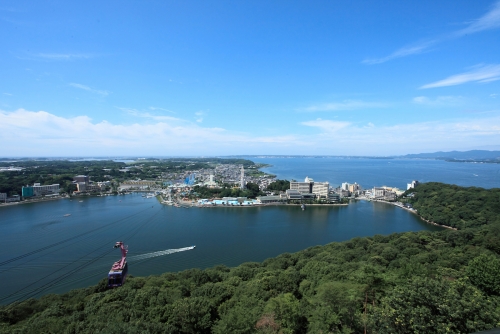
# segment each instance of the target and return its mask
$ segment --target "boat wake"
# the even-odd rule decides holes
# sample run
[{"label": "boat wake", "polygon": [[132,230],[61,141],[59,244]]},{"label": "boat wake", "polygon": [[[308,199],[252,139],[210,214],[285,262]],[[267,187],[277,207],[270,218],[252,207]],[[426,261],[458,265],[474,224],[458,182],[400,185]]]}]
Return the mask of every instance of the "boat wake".
[{"label": "boat wake", "polygon": [[175,249],[168,249],[166,250],[149,253],[129,257],[129,260],[133,261],[136,260],[142,260],[155,257],[166,255],[179,252],[195,249],[195,246],[189,246],[191,247],[187,247]]}]

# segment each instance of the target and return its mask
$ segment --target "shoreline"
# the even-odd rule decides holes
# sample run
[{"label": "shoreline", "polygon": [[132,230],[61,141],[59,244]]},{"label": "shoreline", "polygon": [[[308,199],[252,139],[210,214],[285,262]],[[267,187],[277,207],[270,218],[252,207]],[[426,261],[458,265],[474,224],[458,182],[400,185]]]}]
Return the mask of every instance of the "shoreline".
[{"label": "shoreline", "polygon": [[25,201],[27,200],[22,201],[7,203],[0,203],[0,208],[3,207],[13,206],[18,205],[34,203],[37,203],[51,201],[64,199],[68,199],[72,198],[68,196],[64,196],[62,197],[44,198],[36,199],[38,200],[33,200]]},{"label": "shoreline", "polygon": [[[259,204],[247,205],[202,205],[192,204],[191,202],[179,201],[180,202],[173,202],[176,203],[181,207],[194,208],[242,208],[255,207],[278,206],[301,206],[301,204],[276,203]],[[305,207],[312,206],[347,206],[350,204],[305,204]],[[170,205],[166,203],[160,202],[161,204]]]},{"label": "shoreline", "polygon": [[[245,208],[256,207],[279,206],[300,206],[303,204],[274,203],[263,204],[245,205],[199,205],[183,201],[174,201],[179,207],[186,208]],[[422,217],[416,210],[407,208],[394,202],[364,198],[356,198],[352,200],[361,200],[389,204],[398,207],[416,215],[422,220],[429,224],[457,231],[458,229],[453,227],[436,223],[437,222],[430,221]],[[63,197],[43,198],[35,200],[14,202],[10,203],[0,203],[0,208],[25,204],[45,202],[64,199],[70,199],[73,197],[67,196],[61,196]],[[347,206],[350,204],[346,203],[347,204],[305,204],[306,208],[309,206],[321,207],[322,206],[330,207]],[[163,196],[159,195],[160,199],[159,202],[163,205],[176,206],[173,204],[168,204],[164,202]],[[134,191],[138,193],[142,191]]]},{"label": "shoreline", "polygon": [[[424,218],[420,215],[418,214],[417,210],[407,208],[403,206],[399,205],[395,202],[382,201],[380,200],[369,199],[369,200],[374,202],[390,204],[394,206],[398,207],[416,215],[421,219],[427,223],[432,225],[441,227],[457,231],[458,229],[453,227],[436,223],[437,222],[430,221]],[[368,200],[367,198],[362,198],[360,199],[355,199],[358,200]]]}]

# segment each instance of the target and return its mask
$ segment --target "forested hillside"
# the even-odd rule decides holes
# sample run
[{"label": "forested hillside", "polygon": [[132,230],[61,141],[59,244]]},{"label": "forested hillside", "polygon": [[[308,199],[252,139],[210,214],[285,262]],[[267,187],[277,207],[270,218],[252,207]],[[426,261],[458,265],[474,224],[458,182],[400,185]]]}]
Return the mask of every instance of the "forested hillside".
[{"label": "forested hillside", "polygon": [[[463,225],[463,229],[438,232],[413,232],[353,239],[348,241],[313,247],[293,254],[284,254],[260,263],[246,263],[234,268],[219,266],[204,270],[194,269],[158,276],[129,278],[123,287],[107,291],[104,280],[94,287],[72,291],[63,295],[51,295],[6,306],[0,307],[0,333],[39,333],[43,332],[92,333],[313,333],[374,333],[470,333],[500,326],[500,223],[495,202],[486,199],[498,195],[498,190],[471,189],[445,185],[423,184],[414,189],[414,204],[420,212],[445,212],[451,204],[460,209],[461,213],[448,220],[440,220],[441,216],[431,215],[435,222]],[[452,194],[452,193],[475,194],[484,200],[477,201],[473,195],[470,203],[459,201]]]},{"label": "forested hillside", "polygon": [[488,189],[473,187],[467,188],[435,182],[431,182],[418,185],[415,189],[406,190],[405,196],[413,192],[414,197],[409,198],[409,201],[424,219],[435,222],[439,224],[461,229],[496,223],[500,223],[500,188]]}]

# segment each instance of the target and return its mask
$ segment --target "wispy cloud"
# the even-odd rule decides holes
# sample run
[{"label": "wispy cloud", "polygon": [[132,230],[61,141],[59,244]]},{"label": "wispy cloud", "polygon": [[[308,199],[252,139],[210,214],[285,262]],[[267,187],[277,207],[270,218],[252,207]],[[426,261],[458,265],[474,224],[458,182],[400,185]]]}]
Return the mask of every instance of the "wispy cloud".
[{"label": "wispy cloud", "polygon": [[486,30],[494,29],[500,27],[500,0],[493,5],[491,10],[483,16],[473,21],[465,28],[456,32],[456,35],[459,36],[475,33]]},{"label": "wispy cloud", "polygon": [[458,85],[470,82],[478,82],[483,83],[495,81],[500,79],[500,64],[493,64],[491,65],[480,65],[476,66],[470,71],[451,76],[442,80],[427,84],[420,87],[420,89],[424,89]]},{"label": "wispy cloud", "polygon": [[10,96],[14,95],[13,94],[4,92],[3,95]]},{"label": "wispy cloud", "polygon": [[207,114],[203,111],[199,111],[195,113],[196,118],[196,122],[200,123],[203,122],[204,115]]},{"label": "wispy cloud", "polygon": [[182,119],[170,116],[160,115],[155,115],[148,112],[141,111],[136,109],[130,108],[116,107],[129,115],[137,117],[149,119],[162,122],[165,121],[183,121]]},{"label": "wispy cloud", "polygon": [[109,94],[109,92],[104,90],[99,90],[88,87],[88,86],[76,83],[70,83],[69,85],[73,87],[88,91],[92,93],[98,94],[104,96],[110,95]]},{"label": "wispy cloud", "polygon": [[36,55],[36,56],[40,58],[51,60],[66,60],[85,59],[92,58],[93,56],[88,54],[84,54],[64,53],[40,53]]},{"label": "wispy cloud", "polygon": [[324,120],[320,118],[318,118],[318,119],[310,121],[302,122],[301,124],[306,126],[319,128],[320,129],[325,132],[331,133],[336,132],[341,129],[348,127],[351,123],[342,121]]},{"label": "wispy cloud", "polygon": [[336,111],[351,110],[373,108],[382,108],[390,106],[386,103],[374,102],[369,102],[357,100],[344,100],[340,102],[325,103],[323,104],[313,105],[303,109],[299,109],[299,111],[313,112],[318,111]]},{"label": "wispy cloud", "polygon": [[[467,118],[455,120],[449,120],[377,126],[372,123],[365,125],[360,125],[353,123],[319,119],[300,123],[301,125],[318,128],[318,133],[305,139],[314,146],[314,150],[328,151],[329,147],[337,149],[335,154],[362,155],[403,154],[415,152],[416,153],[428,150],[435,151],[441,150],[466,149],[483,146],[484,142],[495,143],[500,143],[500,117],[475,118]],[[337,145],[332,145],[333,141]]]},{"label": "wispy cloud", "polygon": [[412,45],[406,46],[397,50],[389,55],[381,58],[376,58],[366,59],[361,62],[367,64],[378,64],[386,62],[395,59],[408,56],[422,53],[427,52],[430,47],[438,42],[438,40],[431,40],[429,41],[422,42]]},{"label": "wispy cloud", "polygon": [[457,31],[438,37],[406,46],[397,50],[389,55],[384,57],[366,59],[361,62],[365,64],[380,64],[395,59],[412,55],[419,54],[426,52],[433,46],[444,41],[461,37],[468,34],[476,33],[487,30],[499,28],[500,26],[500,1],[497,1],[487,13],[478,19],[468,22],[466,27]]},{"label": "wispy cloud", "polygon": [[172,113],[176,113],[175,112],[167,109],[156,107],[149,107],[149,110],[155,111],[160,110],[158,111],[163,111]]},{"label": "wispy cloud", "polygon": [[437,106],[441,107],[448,106],[456,106],[462,103],[464,99],[460,96],[439,96],[435,98],[431,98],[424,96],[417,96],[412,99],[412,102],[416,104],[428,106]]}]

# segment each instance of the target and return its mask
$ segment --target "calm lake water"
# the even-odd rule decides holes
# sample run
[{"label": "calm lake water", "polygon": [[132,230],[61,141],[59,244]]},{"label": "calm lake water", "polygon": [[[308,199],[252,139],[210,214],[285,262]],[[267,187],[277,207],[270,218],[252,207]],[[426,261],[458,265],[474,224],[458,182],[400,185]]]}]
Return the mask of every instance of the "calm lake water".
[{"label": "calm lake water", "polygon": [[[246,208],[178,208],[160,205],[155,198],[146,199],[137,194],[123,196],[96,197],[72,200],[68,199],[0,208],[0,303],[4,304],[49,293],[58,293],[95,284],[106,275],[113,262],[120,258],[120,252],[112,247],[116,241],[123,240],[129,245],[129,273],[136,277],[194,268],[205,268],[220,264],[235,266],[247,261],[259,261],[287,252],[295,252],[311,246],[346,240],[359,236],[369,236],[407,231],[438,230],[442,228],[427,224],[411,213],[388,204],[368,202],[352,202],[349,206],[335,207],[308,207],[304,212],[297,206],[281,206]],[[499,169],[497,165],[448,163],[439,161],[409,161],[345,159],[257,159],[253,160],[273,164],[268,170],[282,178],[300,179],[309,176],[319,181],[328,181],[334,185],[344,182],[357,182],[366,188],[375,185],[391,185],[403,188],[412,179],[423,181],[438,181],[463,185],[475,185],[489,188],[499,186]],[[165,250],[187,247],[195,244],[197,249],[146,259],[140,257],[146,254]]]}]

